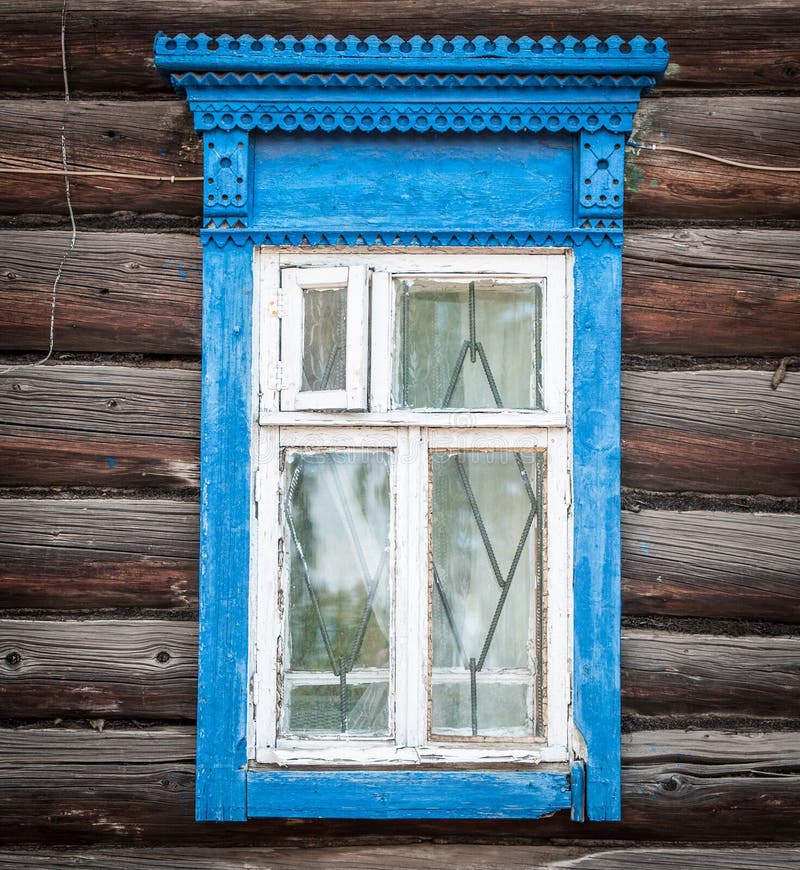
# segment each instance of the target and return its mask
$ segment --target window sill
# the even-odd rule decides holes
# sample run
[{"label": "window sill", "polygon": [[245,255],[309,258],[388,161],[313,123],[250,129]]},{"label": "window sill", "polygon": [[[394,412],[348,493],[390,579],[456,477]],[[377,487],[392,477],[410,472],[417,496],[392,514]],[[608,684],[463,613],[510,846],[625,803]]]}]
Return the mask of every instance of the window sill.
[{"label": "window sill", "polygon": [[536,818],[574,807],[576,772],[531,770],[519,771],[475,770],[308,771],[258,769],[247,772],[247,805],[249,817],[384,819],[391,818]]}]

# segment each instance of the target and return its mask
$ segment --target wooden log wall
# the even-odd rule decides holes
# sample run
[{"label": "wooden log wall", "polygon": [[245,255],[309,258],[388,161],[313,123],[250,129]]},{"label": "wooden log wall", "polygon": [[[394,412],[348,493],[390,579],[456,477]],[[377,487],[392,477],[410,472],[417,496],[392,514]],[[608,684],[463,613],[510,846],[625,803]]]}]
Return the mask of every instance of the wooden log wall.
[{"label": "wooden log wall", "polygon": [[[596,867],[795,866],[800,819],[800,174],[740,169],[676,153],[643,151],[629,155],[623,313],[623,639],[624,811],[619,825],[574,825],[563,814],[533,822],[265,822],[236,825],[196,824],[192,804],[196,656],[200,309],[199,185],[92,178],[70,183],[79,232],[56,294],[55,353],[45,366],[24,367],[47,350],[52,284],[70,235],[62,178],[3,174],[0,189],[0,812],[0,867],[271,866],[529,866],[529,862]],[[0,52],[0,162],[60,169],[62,127],[72,167],[165,175],[197,175],[202,153],[187,110],[153,71],[150,48],[156,31],[477,34],[663,35],[673,56],[666,83],[640,107],[637,140],[677,145],[748,163],[797,166],[800,129],[800,17],[792,0],[605,1],[587,6],[567,0],[486,4],[468,0],[337,2],[173,0],[170,4],[67,0],[64,38],[72,99],[64,103],[61,64],[62,0],[0,1],[4,48]],[[482,846],[408,846],[430,840],[489,844]],[[298,856],[289,845],[329,847]],[[611,852],[586,839],[615,841]]]}]

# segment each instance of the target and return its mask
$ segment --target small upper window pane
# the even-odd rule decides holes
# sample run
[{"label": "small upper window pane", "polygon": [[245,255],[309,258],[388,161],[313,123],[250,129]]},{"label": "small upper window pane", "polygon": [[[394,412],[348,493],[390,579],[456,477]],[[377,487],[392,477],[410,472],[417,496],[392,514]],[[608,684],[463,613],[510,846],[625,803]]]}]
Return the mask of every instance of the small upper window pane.
[{"label": "small upper window pane", "polygon": [[525,278],[449,276],[416,276],[394,278],[395,314],[395,340],[393,394],[393,407],[488,409],[500,408],[537,409],[542,407],[541,321],[543,282]]},{"label": "small upper window pane", "polygon": [[302,391],[344,390],[346,385],[347,295],[347,288],[321,289],[303,289],[303,332]]}]

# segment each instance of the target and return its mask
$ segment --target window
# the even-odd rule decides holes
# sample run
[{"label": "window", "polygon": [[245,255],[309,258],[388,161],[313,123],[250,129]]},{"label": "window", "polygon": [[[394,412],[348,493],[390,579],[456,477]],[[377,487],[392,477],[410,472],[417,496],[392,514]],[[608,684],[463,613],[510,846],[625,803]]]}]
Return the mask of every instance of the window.
[{"label": "window", "polygon": [[662,77],[669,57],[662,39],[445,38],[158,36],[155,64],[186,97],[203,140],[203,332],[200,599],[196,817],[203,821],[267,817],[424,818],[534,818],[566,810],[577,820],[612,820],[620,817],[619,572],[619,430],[621,258],[625,144],[640,97]]},{"label": "window", "polygon": [[253,639],[257,692],[254,698],[254,761],[269,764],[400,764],[477,761],[567,761],[570,643],[569,520],[568,253],[556,252],[517,254],[290,254],[261,251],[257,258],[260,286],[256,304],[265,325],[259,340],[258,545],[253,577],[258,617]]}]

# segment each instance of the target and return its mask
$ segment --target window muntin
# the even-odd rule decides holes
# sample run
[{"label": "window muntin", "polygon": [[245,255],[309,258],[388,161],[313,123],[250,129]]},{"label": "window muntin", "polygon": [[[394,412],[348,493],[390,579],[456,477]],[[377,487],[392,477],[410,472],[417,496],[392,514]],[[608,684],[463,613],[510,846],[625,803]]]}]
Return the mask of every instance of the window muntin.
[{"label": "window muntin", "polygon": [[[544,558],[546,539],[568,542],[569,460],[566,424],[567,292],[564,254],[536,256],[413,255],[280,255],[282,271],[359,264],[370,272],[370,391],[368,412],[276,411],[277,400],[263,386],[259,459],[259,514],[270,518],[259,526],[262,543],[257,556],[256,684],[254,754],[256,762],[288,764],[380,764],[478,760],[563,761],[567,759],[570,591],[568,546]],[[386,728],[341,730],[340,681],[328,662],[327,674],[296,677],[287,667],[285,613],[276,617],[275,611],[287,607],[286,566],[292,562],[290,532],[269,528],[285,506],[288,456],[318,452],[378,450],[392,454],[392,594]],[[398,280],[436,276],[460,285],[476,275],[487,285],[508,280],[541,293],[539,333],[543,394],[557,411],[486,408],[479,411],[391,408],[389,400],[398,352],[394,299]],[[506,576],[530,515],[530,524],[510,588],[514,607],[499,609],[498,627],[481,668],[476,667],[483,645],[467,657],[476,659],[474,681],[468,664],[440,665],[435,653],[437,609],[432,555],[436,466],[438,458],[459,455],[476,464],[477,480],[492,480],[492,472],[481,467],[488,456],[510,462],[511,478],[495,481],[502,491],[519,482],[512,501],[520,523],[514,544],[504,538],[496,544]],[[303,729],[285,714],[288,684],[325,687],[328,722],[324,729]],[[387,685],[384,672],[347,674],[348,704],[359,705],[358,691],[367,683]],[[262,252],[261,272],[268,311],[279,308],[270,301],[279,272]],[[503,592],[490,568],[484,598],[493,597],[490,613],[479,620],[486,633]],[[479,497],[494,528],[509,516],[495,508],[498,492],[487,494],[479,481]],[[270,370],[262,358],[278,355],[274,319],[261,340],[262,372]],[[472,513],[464,535],[470,548],[485,547]],[[535,511],[524,490],[515,455],[520,457],[537,498]],[[500,635],[510,648],[520,636],[525,655],[503,659]],[[477,719],[476,735],[472,733],[473,708]],[[283,457],[283,473],[274,472]]]}]

